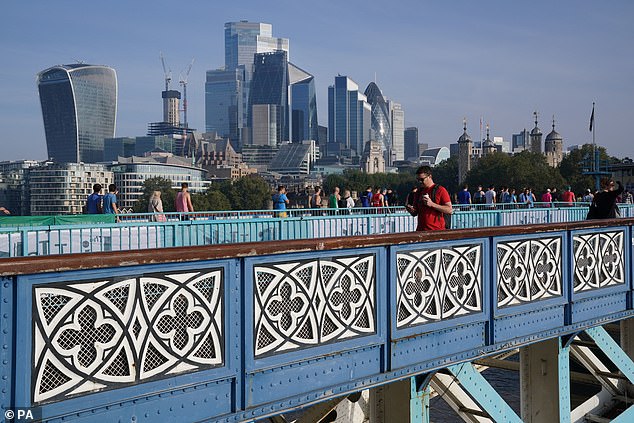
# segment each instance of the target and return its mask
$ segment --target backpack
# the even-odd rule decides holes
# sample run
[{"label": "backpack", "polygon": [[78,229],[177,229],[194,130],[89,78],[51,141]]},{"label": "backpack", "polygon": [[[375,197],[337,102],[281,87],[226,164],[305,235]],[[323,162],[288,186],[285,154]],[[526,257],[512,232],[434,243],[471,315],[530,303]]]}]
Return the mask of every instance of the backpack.
[{"label": "backpack", "polygon": [[[451,214],[442,213],[444,219],[445,225],[445,229],[451,229]],[[441,185],[437,184],[436,183],[432,189],[430,197],[434,199],[432,200],[438,204],[437,197],[436,195],[438,190]]]}]

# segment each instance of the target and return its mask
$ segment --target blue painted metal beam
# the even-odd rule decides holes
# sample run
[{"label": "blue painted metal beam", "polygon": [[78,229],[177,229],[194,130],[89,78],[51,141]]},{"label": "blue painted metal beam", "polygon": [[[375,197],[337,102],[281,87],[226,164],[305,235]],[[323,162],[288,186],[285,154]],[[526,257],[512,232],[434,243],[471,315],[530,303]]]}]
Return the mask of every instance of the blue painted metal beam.
[{"label": "blue painted metal beam", "polygon": [[590,328],[584,331],[594,340],[597,345],[617,367],[629,381],[630,383],[634,383],[634,363],[629,357],[612,338],[601,326]]},{"label": "blue painted metal beam", "polygon": [[447,367],[450,372],[456,377],[463,387],[491,417],[495,421],[512,423],[513,422],[522,423],[521,419],[514,411],[500,396],[488,382],[474,367],[471,363],[464,363]]}]

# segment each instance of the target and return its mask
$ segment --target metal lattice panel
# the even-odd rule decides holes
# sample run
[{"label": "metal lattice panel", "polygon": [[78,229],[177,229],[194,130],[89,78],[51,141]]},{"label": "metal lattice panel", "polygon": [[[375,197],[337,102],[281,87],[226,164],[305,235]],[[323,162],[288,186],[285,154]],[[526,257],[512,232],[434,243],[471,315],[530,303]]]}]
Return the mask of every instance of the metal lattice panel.
[{"label": "metal lattice panel", "polygon": [[615,232],[597,233],[582,235],[574,235],[573,240],[574,270],[574,293],[625,283],[624,242],[624,231],[616,231]]},{"label": "metal lattice panel", "polygon": [[364,255],[325,259],[318,259],[254,266],[254,312],[255,356],[261,356],[375,333],[376,302],[375,297],[375,255]]},{"label": "metal lattice panel", "polygon": [[34,287],[35,309],[33,363],[33,403],[47,402],[104,389],[111,389],[150,379],[168,377],[179,373],[213,367],[223,363],[223,270],[217,269],[211,271],[145,276],[123,280],[112,280],[40,285]]},{"label": "metal lattice panel", "polygon": [[500,308],[563,295],[562,286],[562,237],[552,237],[548,238],[532,239],[521,241],[502,242],[497,244],[497,306]]},{"label": "metal lattice panel", "polygon": [[402,252],[397,254],[398,283],[396,288],[397,304],[397,327],[401,328],[479,312],[482,312],[482,246],[478,244],[428,250]]}]

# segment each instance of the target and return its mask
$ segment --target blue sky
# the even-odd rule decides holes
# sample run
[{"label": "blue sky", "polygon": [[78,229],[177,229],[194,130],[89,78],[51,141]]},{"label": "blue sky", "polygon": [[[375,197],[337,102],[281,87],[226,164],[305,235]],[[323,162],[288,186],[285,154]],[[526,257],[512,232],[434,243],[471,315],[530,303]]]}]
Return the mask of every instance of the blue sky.
[{"label": "blue sky", "polygon": [[596,143],[606,146],[611,155],[634,157],[634,144],[628,135],[634,124],[634,2],[628,1],[417,1],[371,2],[355,0],[290,1],[140,1],[4,1],[0,23],[0,160],[46,159],[46,144],[34,75],[49,66],[77,61],[115,67],[120,85],[116,136],[144,136],[148,123],[162,119],[161,91],[165,83],[158,53],[162,51],[175,77],[195,58],[188,85],[189,125],[204,130],[204,72],[224,65],[224,22],[244,20],[272,23],[274,36],[290,38],[290,60],[315,75],[318,100],[318,118],[321,125],[327,126],[327,88],[338,74],[350,76],[363,90],[374,78],[386,97],[403,104],[406,126],[419,126],[421,141],[439,147],[456,141],[462,132],[462,119],[466,116],[471,137],[479,139],[481,117],[491,125],[491,134],[510,140],[512,134],[533,126],[532,112],[537,109],[541,115],[539,127],[547,135],[554,114],[558,132],[564,137],[564,147],[592,141],[588,128],[592,102],[596,101]]}]

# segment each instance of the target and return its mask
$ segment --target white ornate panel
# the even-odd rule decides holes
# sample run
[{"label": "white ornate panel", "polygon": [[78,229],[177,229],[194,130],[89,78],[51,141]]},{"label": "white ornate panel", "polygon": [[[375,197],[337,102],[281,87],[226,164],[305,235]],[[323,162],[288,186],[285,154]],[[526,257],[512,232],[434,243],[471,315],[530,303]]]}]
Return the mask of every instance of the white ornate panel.
[{"label": "white ornate panel", "polygon": [[624,231],[614,231],[614,232],[596,233],[581,235],[574,235],[573,240],[574,272],[574,293],[625,283]]},{"label": "white ornate panel", "polygon": [[142,276],[137,278],[43,285],[34,286],[34,359],[33,398],[34,403],[65,398],[69,396],[104,389],[110,389],[145,380],[172,376],[179,373],[217,366],[223,363],[223,299],[223,270]]},{"label": "white ornate panel", "polygon": [[398,271],[398,281],[396,289],[397,300],[397,327],[401,328],[465,315],[482,311],[482,246],[478,244],[439,249],[402,252],[397,254]]},{"label": "white ornate panel", "polygon": [[375,333],[375,314],[376,310],[375,289],[375,255],[370,255],[322,259],[313,259],[254,266],[254,348],[256,357]]},{"label": "white ornate panel", "polygon": [[562,237],[550,237],[545,238],[503,242],[497,244],[497,306],[501,307],[515,305],[543,299],[562,296]]}]

